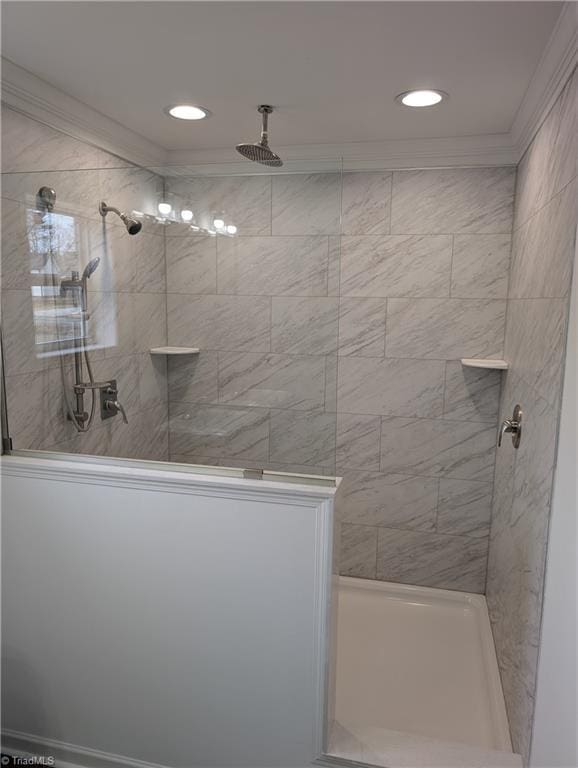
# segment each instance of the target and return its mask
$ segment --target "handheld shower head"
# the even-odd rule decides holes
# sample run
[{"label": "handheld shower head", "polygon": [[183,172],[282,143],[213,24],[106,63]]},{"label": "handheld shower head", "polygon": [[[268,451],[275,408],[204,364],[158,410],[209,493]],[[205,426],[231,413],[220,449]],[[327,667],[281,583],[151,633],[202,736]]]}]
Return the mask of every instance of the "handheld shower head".
[{"label": "handheld shower head", "polygon": [[99,205],[99,213],[105,218],[108,212],[112,212],[119,216],[119,217],[125,226],[129,235],[136,235],[142,230],[142,222],[128,216],[127,214],[112,206],[107,205],[105,201],[101,201]]},{"label": "handheld shower head", "polygon": [[89,261],[84,270],[82,276],[82,280],[85,281],[94,273],[98,266],[100,262],[100,257],[96,257]]},{"label": "handheld shower head", "polygon": [[250,160],[271,167],[279,167],[283,165],[283,162],[279,156],[271,150],[268,144],[268,115],[273,112],[273,107],[266,105],[262,105],[258,107],[258,111],[262,116],[262,120],[261,141],[254,143],[242,143],[237,145],[236,149],[241,155]]}]

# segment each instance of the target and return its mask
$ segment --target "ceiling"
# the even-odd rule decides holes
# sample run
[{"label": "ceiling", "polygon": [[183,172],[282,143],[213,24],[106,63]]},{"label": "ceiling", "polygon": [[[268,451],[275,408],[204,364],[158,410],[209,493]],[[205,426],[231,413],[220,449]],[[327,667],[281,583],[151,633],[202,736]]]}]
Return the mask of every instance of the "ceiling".
[{"label": "ceiling", "polygon": [[[260,103],[272,103],[277,109],[269,124],[271,145],[278,146],[466,136],[508,132],[563,5],[559,2],[77,2],[3,2],[2,51],[8,59],[162,147],[170,150],[219,148],[258,139],[259,117],[254,109]],[[426,87],[439,88],[451,94],[448,101],[437,107],[419,111],[400,107],[393,99],[400,91]],[[165,106],[181,102],[200,104],[214,113],[210,119],[193,123],[176,121],[162,113]]]}]

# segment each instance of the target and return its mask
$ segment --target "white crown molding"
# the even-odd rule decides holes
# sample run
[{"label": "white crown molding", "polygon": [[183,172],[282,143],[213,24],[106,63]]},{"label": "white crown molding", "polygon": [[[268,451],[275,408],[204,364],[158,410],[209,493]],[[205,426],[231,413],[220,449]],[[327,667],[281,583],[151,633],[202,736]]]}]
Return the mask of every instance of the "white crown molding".
[{"label": "white crown molding", "polygon": [[93,145],[138,165],[161,165],[165,162],[166,150],[101,113],[10,61],[2,57],[2,101],[8,106],[37,121],[86,143]]},{"label": "white crown molding", "polygon": [[[294,170],[299,170],[296,161],[316,161],[330,165],[342,159],[345,170],[380,168],[395,169],[417,167],[510,165],[517,163],[516,147],[512,144],[509,134],[497,134],[465,137],[380,141],[356,143],[295,145],[275,147],[277,152],[287,161],[293,161]],[[239,168],[240,158],[233,148],[199,150],[168,150],[166,159],[169,166],[198,166],[217,163]]]},{"label": "white crown molding", "polygon": [[[310,170],[312,161],[329,166],[343,160],[344,170],[383,168],[396,169],[417,168],[514,165],[518,163],[560,93],[577,62],[576,34],[578,3],[566,1],[508,133],[459,137],[334,144],[291,145],[277,148],[281,155],[290,162],[292,171]],[[194,150],[166,150],[7,60],[2,59],[2,99],[9,106],[51,127],[139,165],[185,167],[191,172],[202,169],[203,165],[212,165],[211,172],[248,173],[233,148]]]},{"label": "white crown molding", "polygon": [[563,6],[555,26],[517,112],[510,133],[518,154],[518,160],[522,157],[559,95],[577,63],[577,42],[576,38],[578,11],[578,2],[566,2]]}]

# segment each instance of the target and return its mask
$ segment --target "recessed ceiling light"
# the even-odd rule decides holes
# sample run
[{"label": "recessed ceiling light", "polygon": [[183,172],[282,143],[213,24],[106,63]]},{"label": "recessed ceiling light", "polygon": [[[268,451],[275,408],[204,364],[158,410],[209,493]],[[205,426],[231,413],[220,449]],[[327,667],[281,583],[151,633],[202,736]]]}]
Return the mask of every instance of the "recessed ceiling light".
[{"label": "recessed ceiling light", "polygon": [[165,113],[174,118],[184,120],[200,120],[209,117],[211,113],[206,109],[198,106],[190,105],[176,105],[165,108]]},{"label": "recessed ceiling light", "polygon": [[422,90],[414,90],[401,93],[396,98],[397,101],[402,104],[409,107],[427,107],[435,105],[441,102],[441,101],[448,96],[442,91],[427,89]]}]

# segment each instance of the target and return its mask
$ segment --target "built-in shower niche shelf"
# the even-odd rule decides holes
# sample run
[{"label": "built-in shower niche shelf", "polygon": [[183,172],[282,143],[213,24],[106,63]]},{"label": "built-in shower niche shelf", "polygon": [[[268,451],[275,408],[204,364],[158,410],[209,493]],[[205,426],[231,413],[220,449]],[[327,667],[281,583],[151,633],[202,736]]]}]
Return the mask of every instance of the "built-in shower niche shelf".
[{"label": "built-in shower niche shelf", "polygon": [[179,356],[180,355],[194,355],[199,354],[200,350],[199,348],[189,347],[166,346],[164,347],[158,347],[149,349],[151,355]]},{"label": "built-in shower niche shelf", "polygon": [[505,360],[499,359],[488,359],[466,358],[461,359],[461,364],[465,367],[481,368],[485,369],[502,370],[508,370],[508,364]]}]

